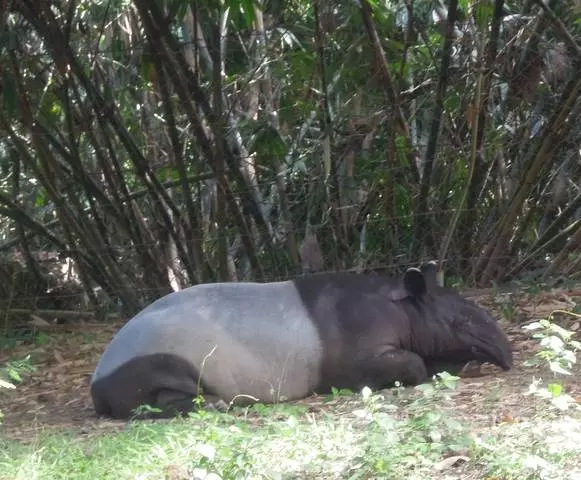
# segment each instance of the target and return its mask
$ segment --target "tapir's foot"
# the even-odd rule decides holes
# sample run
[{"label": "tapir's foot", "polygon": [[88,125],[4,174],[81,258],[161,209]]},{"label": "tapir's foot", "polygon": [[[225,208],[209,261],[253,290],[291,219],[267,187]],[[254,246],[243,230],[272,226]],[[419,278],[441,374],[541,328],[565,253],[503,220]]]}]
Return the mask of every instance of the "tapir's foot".
[{"label": "tapir's foot", "polygon": [[197,409],[201,406],[202,401],[190,393],[174,390],[165,389],[159,391],[157,394],[155,403],[156,407],[164,412],[165,416],[178,416]]},{"label": "tapir's foot", "polygon": [[206,409],[211,410],[222,412],[226,412],[231,407],[226,402],[221,399],[217,397],[211,396],[204,397],[205,403],[204,405]]},{"label": "tapir's foot", "polygon": [[193,396],[189,393],[173,390],[165,389],[158,392],[156,398],[156,408],[162,411],[154,413],[153,417],[161,418],[165,418],[183,415],[201,409],[224,411],[228,410],[228,406],[221,398],[211,395],[205,395]]},{"label": "tapir's foot", "polygon": [[375,355],[360,360],[357,366],[363,383],[370,387],[384,388],[393,386],[395,382],[405,385],[417,385],[427,380],[428,378],[426,366],[422,358],[413,352],[390,347]]}]

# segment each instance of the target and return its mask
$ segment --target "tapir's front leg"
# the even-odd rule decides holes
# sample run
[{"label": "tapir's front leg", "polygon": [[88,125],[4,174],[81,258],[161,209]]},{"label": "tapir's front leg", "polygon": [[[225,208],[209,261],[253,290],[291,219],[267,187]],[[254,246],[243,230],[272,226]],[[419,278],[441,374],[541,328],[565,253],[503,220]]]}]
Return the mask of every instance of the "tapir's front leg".
[{"label": "tapir's front leg", "polygon": [[355,366],[362,382],[359,387],[367,386],[371,388],[385,388],[391,386],[397,381],[404,385],[417,385],[427,380],[428,374],[426,366],[422,358],[413,352],[388,346],[387,346],[373,354],[360,359]]}]

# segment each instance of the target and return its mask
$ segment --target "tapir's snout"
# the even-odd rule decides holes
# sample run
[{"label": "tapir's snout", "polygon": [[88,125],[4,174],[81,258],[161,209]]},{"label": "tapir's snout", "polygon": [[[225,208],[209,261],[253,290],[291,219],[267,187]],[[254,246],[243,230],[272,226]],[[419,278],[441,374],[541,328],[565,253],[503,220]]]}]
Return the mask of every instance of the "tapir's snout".
[{"label": "tapir's snout", "polygon": [[507,371],[511,369],[513,365],[512,359],[512,355],[510,355],[510,357],[506,360],[500,360],[498,364],[497,364],[503,371]]},{"label": "tapir's snout", "polygon": [[473,344],[472,351],[476,358],[481,361],[491,363],[496,365],[504,371],[510,370],[513,365],[513,356],[509,341],[503,332],[497,327],[497,331],[492,334],[477,336],[471,336],[470,340]]},{"label": "tapir's snout", "polygon": [[486,346],[486,349],[477,346],[473,346],[472,351],[476,359],[482,362],[486,362],[491,363],[500,367],[504,371],[509,371],[512,367],[512,356],[511,352],[507,353],[503,351],[499,348],[494,348],[494,346]]}]

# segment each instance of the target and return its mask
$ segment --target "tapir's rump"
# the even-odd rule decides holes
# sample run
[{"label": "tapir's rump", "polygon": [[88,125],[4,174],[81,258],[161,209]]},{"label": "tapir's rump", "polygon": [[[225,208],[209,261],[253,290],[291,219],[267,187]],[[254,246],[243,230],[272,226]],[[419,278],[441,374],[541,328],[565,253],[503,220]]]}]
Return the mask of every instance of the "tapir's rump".
[{"label": "tapir's rump", "polygon": [[[513,359],[507,339],[495,323],[485,312],[456,294],[438,290],[424,273],[412,269],[400,280],[372,276],[349,274],[316,275],[291,281],[268,283],[223,283],[199,285],[165,296],[144,309],[121,328],[104,352],[92,377],[91,388],[96,413],[122,418],[131,416],[134,409],[144,404],[160,408],[162,417],[193,408],[196,395],[226,401],[257,401],[268,403],[297,399],[334,387],[351,388],[388,386],[397,380],[412,385],[426,380],[430,361],[457,364],[474,359],[485,360],[507,368]],[[449,302],[462,302],[462,319],[449,306]]]},{"label": "tapir's rump", "polygon": [[[319,369],[322,359],[322,346],[317,332],[295,290],[286,281],[268,284],[244,283],[211,284],[195,286],[169,295],[153,303],[128,322],[113,339],[103,355],[93,375],[92,385],[107,384],[109,378],[139,357],[147,364],[154,362],[158,366],[160,356],[182,359],[189,367],[189,372],[153,371],[142,389],[154,391],[171,388],[177,377],[183,376],[182,382],[191,382],[190,391],[195,393],[200,385],[206,392],[213,393],[228,401],[237,396],[255,397],[265,402],[274,402],[283,399],[293,399],[309,395],[318,382]],[[113,397],[123,394],[122,389],[137,387],[132,385],[118,385],[121,391],[109,393]]]}]

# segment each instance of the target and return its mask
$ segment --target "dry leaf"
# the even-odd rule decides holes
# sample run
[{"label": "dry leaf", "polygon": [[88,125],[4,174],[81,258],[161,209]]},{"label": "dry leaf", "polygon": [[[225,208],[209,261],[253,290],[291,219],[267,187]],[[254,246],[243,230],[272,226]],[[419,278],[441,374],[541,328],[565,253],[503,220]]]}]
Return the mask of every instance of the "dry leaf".
[{"label": "dry leaf", "polygon": [[515,419],[510,413],[507,412],[503,413],[503,414],[500,419],[501,423],[515,423],[516,420]]},{"label": "dry leaf", "polygon": [[460,462],[465,463],[469,461],[469,457],[465,456],[457,455],[459,456],[452,456],[445,459],[439,462],[435,465],[435,469],[438,470],[442,470],[447,469],[454,466],[458,463]]},{"label": "dry leaf", "polygon": [[39,327],[49,326],[51,324],[39,316],[32,314],[30,314],[31,319],[30,324],[34,326]]},{"label": "dry leaf", "polygon": [[55,349],[54,351],[54,355],[53,355],[58,364],[63,364],[65,361],[62,355],[59,351]]},{"label": "dry leaf", "polygon": [[475,121],[476,113],[476,108],[473,103],[470,103],[467,108],[466,112],[466,116],[467,124],[468,124],[471,129]]}]

